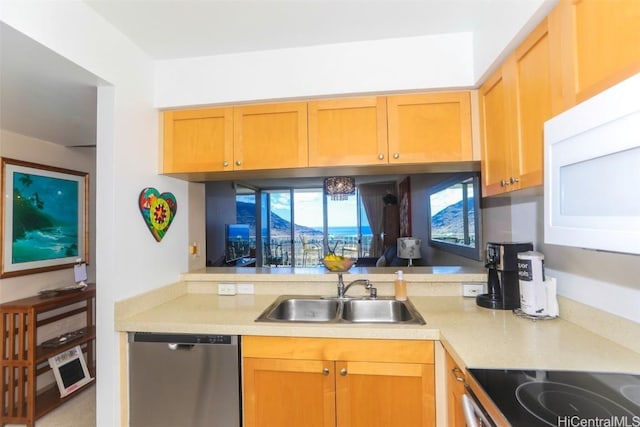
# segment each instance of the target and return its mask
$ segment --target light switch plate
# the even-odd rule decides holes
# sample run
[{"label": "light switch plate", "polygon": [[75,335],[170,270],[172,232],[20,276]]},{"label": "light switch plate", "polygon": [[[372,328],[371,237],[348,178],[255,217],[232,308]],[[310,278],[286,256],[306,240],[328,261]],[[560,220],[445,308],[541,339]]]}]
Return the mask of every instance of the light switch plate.
[{"label": "light switch plate", "polygon": [[463,287],[463,296],[466,297],[475,297],[483,293],[484,288],[484,284],[464,284]]}]

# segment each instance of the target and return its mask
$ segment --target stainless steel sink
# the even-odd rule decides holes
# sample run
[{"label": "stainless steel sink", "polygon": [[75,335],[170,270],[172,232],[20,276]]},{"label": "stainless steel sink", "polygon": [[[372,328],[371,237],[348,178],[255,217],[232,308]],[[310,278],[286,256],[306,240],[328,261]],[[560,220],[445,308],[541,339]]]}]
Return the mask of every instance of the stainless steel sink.
[{"label": "stainless steel sink", "polygon": [[417,318],[422,319],[419,314],[408,301],[400,301],[393,299],[360,299],[347,301],[343,303],[342,317],[345,321],[357,323],[414,323]]},{"label": "stainless steel sink", "polygon": [[312,298],[292,296],[293,297],[281,297],[277,299],[275,303],[268,307],[257,320],[262,321],[306,322],[330,322],[336,320],[340,305],[338,300],[332,299],[324,299],[320,297],[312,297]]},{"label": "stainless steel sink", "polygon": [[403,324],[425,324],[425,321],[410,301],[397,301],[393,297],[367,298],[341,298],[314,296],[300,296],[284,295],[277,298],[255,321],[260,322],[285,322],[332,323],[380,323]]}]

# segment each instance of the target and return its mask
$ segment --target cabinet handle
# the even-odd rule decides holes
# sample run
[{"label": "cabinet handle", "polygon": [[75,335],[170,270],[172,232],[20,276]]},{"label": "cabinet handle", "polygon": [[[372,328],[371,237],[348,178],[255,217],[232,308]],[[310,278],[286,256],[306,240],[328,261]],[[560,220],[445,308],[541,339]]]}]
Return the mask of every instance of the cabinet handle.
[{"label": "cabinet handle", "polygon": [[502,187],[504,187],[509,185],[511,183],[508,181],[503,179],[503,180],[500,181],[501,188]]},{"label": "cabinet handle", "polygon": [[451,370],[451,371],[456,381],[461,382],[465,382],[465,378],[458,374],[462,373],[458,367],[456,367]]},{"label": "cabinet handle", "polygon": [[511,177],[510,180],[510,184],[514,184],[519,182],[520,180],[519,178],[515,177]]},{"label": "cabinet handle", "polygon": [[322,374],[325,376],[328,376],[330,372],[329,368],[323,368]]},{"label": "cabinet handle", "polygon": [[236,166],[241,166],[242,164],[243,163],[239,160],[238,160],[235,162]]},{"label": "cabinet handle", "polygon": [[400,157],[399,153],[395,152],[397,153],[393,153],[393,157],[394,159],[398,159]]},{"label": "cabinet handle", "polygon": [[384,160],[384,154],[380,153],[378,156],[379,161],[380,160]]},{"label": "cabinet handle", "polygon": [[347,370],[346,368],[342,368],[340,371],[340,375],[342,376],[346,376],[347,374]]},{"label": "cabinet handle", "polygon": [[229,162],[227,161],[223,161],[223,167],[227,167],[229,166]]}]

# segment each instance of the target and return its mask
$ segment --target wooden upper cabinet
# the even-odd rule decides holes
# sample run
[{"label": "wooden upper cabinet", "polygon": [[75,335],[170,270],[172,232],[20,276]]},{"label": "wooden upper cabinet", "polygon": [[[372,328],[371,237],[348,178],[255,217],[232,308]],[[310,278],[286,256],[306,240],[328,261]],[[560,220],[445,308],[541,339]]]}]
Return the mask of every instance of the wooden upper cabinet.
[{"label": "wooden upper cabinet", "polygon": [[503,76],[503,70],[499,69],[484,84],[479,90],[481,139],[482,143],[482,158],[481,162],[482,174],[483,196],[489,196],[504,192],[509,178],[511,167],[511,154],[509,145],[510,125],[508,104],[507,99],[508,90],[505,86],[505,80]]},{"label": "wooden upper cabinet", "polygon": [[387,163],[387,138],[386,97],[366,97],[358,98],[312,101],[308,102],[309,128],[309,167],[332,166],[370,165]]},{"label": "wooden upper cabinet", "polygon": [[410,163],[464,161],[472,160],[471,116],[470,107],[470,96],[468,92],[455,92],[451,93],[439,93],[392,96],[387,97],[389,163]]},{"label": "wooden upper cabinet", "polygon": [[234,108],[234,170],[253,170],[308,167],[307,120],[307,102],[283,103],[245,106]]},{"label": "wooden upper cabinet", "polygon": [[543,184],[543,170],[544,122],[551,118],[555,110],[560,108],[554,104],[554,94],[560,91],[560,77],[555,74],[550,62],[551,54],[551,37],[546,18],[512,54],[501,67],[480,89],[480,97],[482,152],[483,195],[488,196]]},{"label": "wooden upper cabinet", "polygon": [[233,160],[233,108],[215,108],[213,109],[203,109],[176,111],[167,111],[163,113],[164,140],[163,145],[163,173],[218,171],[232,170]]},{"label": "wooden upper cabinet", "polygon": [[565,107],[570,107],[583,101],[609,87],[640,71],[640,0],[617,0],[613,1],[597,0],[561,0],[557,7],[558,19],[557,25],[562,30],[562,40],[560,56],[554,58],[563,61],[563,84],[565,88]]},{"label": "wooden upper cabinet", "polygon": [[544,122],[553,117],[552,92],[560,86],[560,77],[553,74],[550,64],[550,36],[546,18],[527,38],[515,51],[506,64],[508,78],[514,78],[514,83],[507,85],[516,92],[509,100],[513,106],[512,110],[515,116],[514,129],[516,133],[512,145],[512,154],[511,158],[512,168],[510,183],[513,187],[518,189],[536,186],[543,184],[543,176]]}]

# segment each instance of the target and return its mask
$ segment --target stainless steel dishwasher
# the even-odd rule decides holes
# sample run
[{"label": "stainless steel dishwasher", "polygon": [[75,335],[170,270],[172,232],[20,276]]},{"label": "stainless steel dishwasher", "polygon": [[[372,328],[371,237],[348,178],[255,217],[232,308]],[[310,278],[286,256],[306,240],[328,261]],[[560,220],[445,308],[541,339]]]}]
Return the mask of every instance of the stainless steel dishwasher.
[{"label": "stainless steel dishwasher", "polygon": [[187,426],[228,427],[241,426],[240,382],[239,359],[239,337],[230,335],[170,334],[144,333],[129,333],[129,363],[130,427],[168,427]]}]

